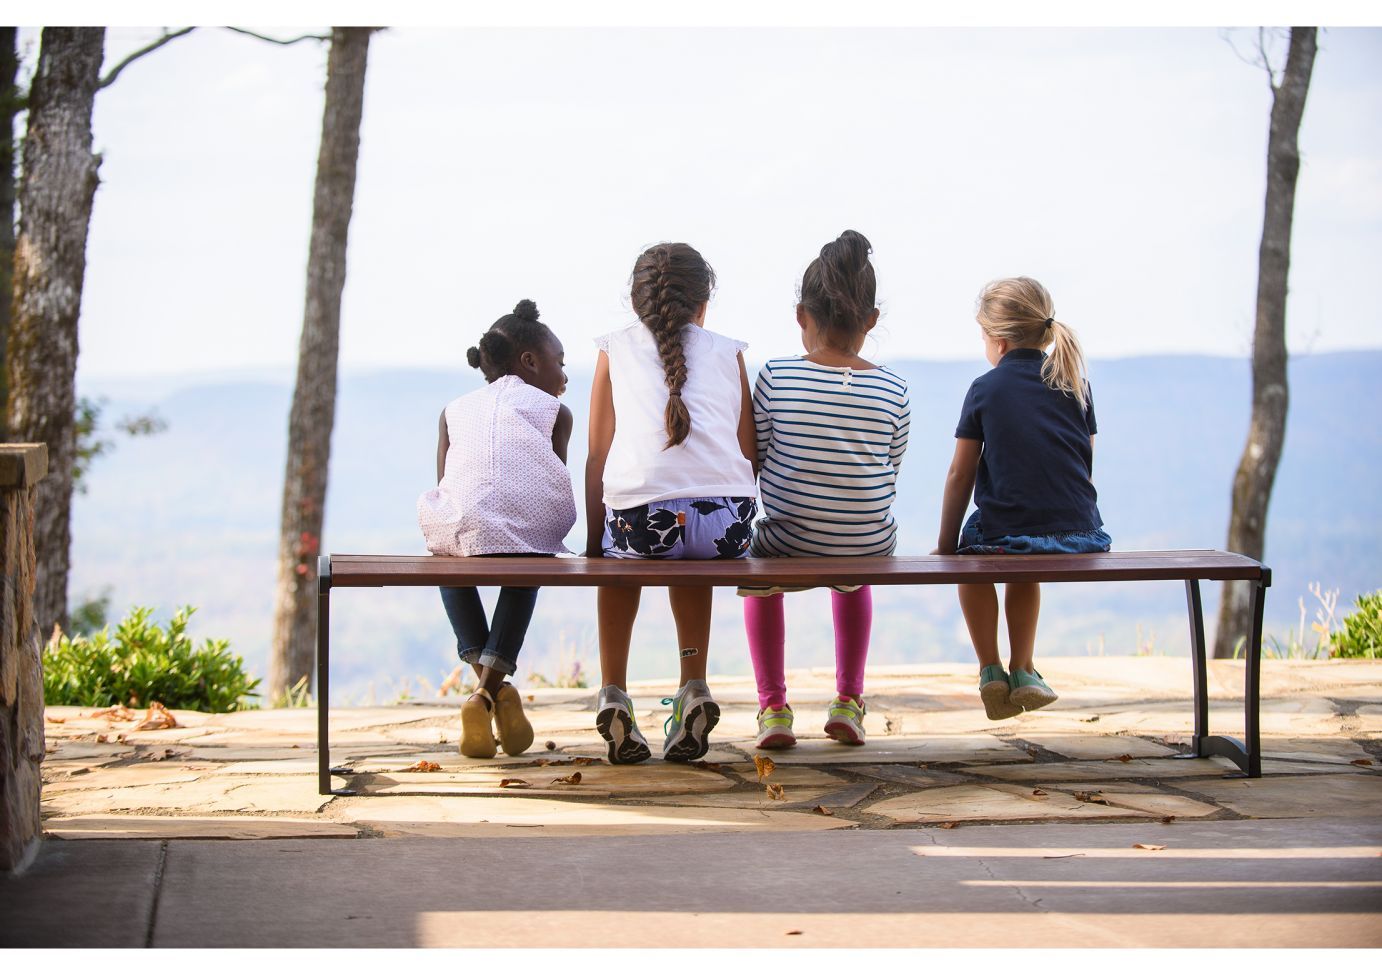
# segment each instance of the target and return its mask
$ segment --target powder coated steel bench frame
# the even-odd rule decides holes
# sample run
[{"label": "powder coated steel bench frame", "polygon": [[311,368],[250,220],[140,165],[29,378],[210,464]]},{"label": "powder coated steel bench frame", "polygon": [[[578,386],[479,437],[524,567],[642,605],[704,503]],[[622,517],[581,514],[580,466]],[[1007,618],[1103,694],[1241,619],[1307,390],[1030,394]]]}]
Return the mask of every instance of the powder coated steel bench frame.
[{"label": "powder coated steel bench frame", "polygon": [[[317,678],[319,793],[350,795],[354,790],[331,790],[331,775],[351,772],[331,768],[328,737],[330,606],[331,590],[345,587],[429,586],[569,586],[766,585],[823,586],[831,584],[924,585],[992,582],[1182,581],[1185,586],[1190,627],[1195,716],[1190,750],[1180,758],[1225,756],[1249,777],[1260,777],[1259,694],[1263,612],[1271,570],[1251,558],[1215,550],[1120,552],[1087,555],[816,558],[674,561],[531,557],[506,558],[366,555],[332,555],[320,557],[318,589]],[[1200,581],[1243,580],[1253,584],[1252,623],[1245,651],[1245,743],[1228,736],[1209,735],[1206,651]]]}]

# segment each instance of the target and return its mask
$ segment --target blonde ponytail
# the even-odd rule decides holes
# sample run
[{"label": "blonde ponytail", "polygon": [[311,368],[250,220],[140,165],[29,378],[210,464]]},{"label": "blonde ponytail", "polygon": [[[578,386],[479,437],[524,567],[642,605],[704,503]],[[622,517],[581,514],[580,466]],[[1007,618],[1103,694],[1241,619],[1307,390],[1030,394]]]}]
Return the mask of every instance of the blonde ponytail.
[{"label": "blonde ponytail", "polygon": [[1018,277],[991,281],[981,292],[977,303],[976,318],[986,334],[995,339],[1005,340],[1014,348],[1044,349],[1048,345],[1053,345],[1042,366],[1041,375],[1046,386],[1074,397],[1083,411],[1089,402],[1085,360],[1080,344],[1073,330],[1053,317],[1053,301],[1044,286],[1032,278]]}]

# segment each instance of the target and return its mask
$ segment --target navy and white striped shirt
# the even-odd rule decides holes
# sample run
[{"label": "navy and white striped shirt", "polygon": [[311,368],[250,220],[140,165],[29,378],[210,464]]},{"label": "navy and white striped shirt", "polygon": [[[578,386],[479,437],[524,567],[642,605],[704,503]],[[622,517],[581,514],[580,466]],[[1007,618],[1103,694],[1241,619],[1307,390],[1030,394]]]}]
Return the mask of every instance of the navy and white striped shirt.
[{"label": "navy and white striped shirt", "polygon": [[765,516],[756,523],[751,551],[754,556],[863,556],[892,554],[896,544],[896,527],[890,508],[896,494],[895,482],[908,439],[910,411],[906,381],[885,366],[866,370],[818,365],[798,356],[770,360],[758,374],[753,400],[760,474],[760,504]]}]

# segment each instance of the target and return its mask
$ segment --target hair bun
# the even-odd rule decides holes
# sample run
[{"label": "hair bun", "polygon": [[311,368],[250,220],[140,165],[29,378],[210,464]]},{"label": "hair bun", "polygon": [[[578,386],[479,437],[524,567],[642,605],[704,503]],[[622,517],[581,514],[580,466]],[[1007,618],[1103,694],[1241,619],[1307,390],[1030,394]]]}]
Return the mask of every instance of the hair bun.
[{"label": "hair bun", "polygon": [[466,352],[467,361],[472,368],[480,368],[481,362],[480,352],[478,347],[472,346]]},{"label": "hair bun", "polygon": [[539,313],[537,307],[534,302],[528,299],[522,299],[514,308],[513,315],[521,320],[537,322],[539,318]]}]

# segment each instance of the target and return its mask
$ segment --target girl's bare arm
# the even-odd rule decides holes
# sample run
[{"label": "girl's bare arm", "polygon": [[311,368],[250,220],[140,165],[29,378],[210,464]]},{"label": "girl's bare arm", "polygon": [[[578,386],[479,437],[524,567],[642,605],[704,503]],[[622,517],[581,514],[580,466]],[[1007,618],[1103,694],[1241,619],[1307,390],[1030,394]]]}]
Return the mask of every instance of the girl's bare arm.
[{"label": "girl's bare arm", "polygon": [[937,547],[931,554],[948,555],[955,552],[963,518],[973,491],[982,444],[976,440],[957,438],[955,452],[946,478]]},{"label": "girl's bare arm", "polygon": [[592,388],[589,422],[589,444],[585,483],[585,497],[587,520],[587,544],[585,554],[589,557],[603,556],[603,478],[605,467],[615,430],[615,414],[607,353],[601,351],[597,359]]},{"label": "girl's bare arm", "polygon": [[552,444],[554,452],[563,464],[567,463],[568,446],[573,427],[573,415],[569,408],[563,404],[559,404],[559,411],[554,423],[552,438]]},{"label": "girl's bare arm", "polygon": [[443,410],[440,417],[439,426],[439,432],[436,464],[437,468],[437,480],[439,484],[444,476],[446,454],[449,449],[449,436],[447,428],[445,410]]},{"label": "girl's bare arm", "polygon": [[737,356],[741,381],[741,411],[737,433],[737,438],[742,454],[752,465],[756,477],[759,470],[759,465],[753,403],[742,353]]}]

